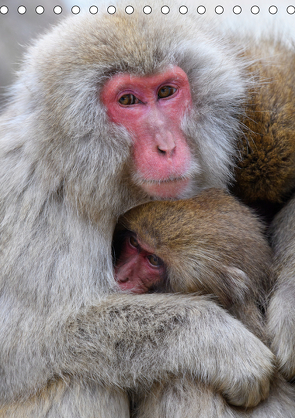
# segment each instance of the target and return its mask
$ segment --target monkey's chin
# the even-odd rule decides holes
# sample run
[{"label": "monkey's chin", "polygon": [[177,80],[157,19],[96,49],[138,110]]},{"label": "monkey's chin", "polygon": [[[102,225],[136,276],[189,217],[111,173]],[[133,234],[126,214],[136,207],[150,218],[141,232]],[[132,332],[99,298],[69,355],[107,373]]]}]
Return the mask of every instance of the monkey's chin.
[{"label": "monkey's chin", "polygon": [[164,181],[156,183],[144,183],[142,186],[143,190],[151,196],[155,198],[162,199],[173,199],[182,198],[190,187],[191,180],[186,178],[186,179],[173,180],[169,181]]}]

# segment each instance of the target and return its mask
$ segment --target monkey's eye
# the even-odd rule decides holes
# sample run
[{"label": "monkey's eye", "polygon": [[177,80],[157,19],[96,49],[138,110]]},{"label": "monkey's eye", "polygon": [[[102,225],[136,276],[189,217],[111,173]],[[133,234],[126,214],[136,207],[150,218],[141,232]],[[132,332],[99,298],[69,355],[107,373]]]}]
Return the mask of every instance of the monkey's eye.
[{"label": "monkey's eye", "polygon": [[127,106],[137,104],[140,102],[138,98],[132,94],[126,94],[122,96],[118,99],[119,103],[125,106]]},{"label": "monkey's eye", "polygon": [[158,98],[164,98],[168,97],[172,95],[176,92],[177,89],[171,86],[163,86],[163,87],[159,89],[158,94]]},{"label": "monkey's eye", "polygon": [[152,266],[157,267],[161,266],[163,262],[162,262],[161,258],[158,257],[154,254],[150,254],[152,255],[148,255],[147,258],[149,262]]},{"label": "monkey's eye", "polygon": [[129,239],[129,242],[131,246],[135,248],[139,248],[139,244],[135,237],[131,235]]}]

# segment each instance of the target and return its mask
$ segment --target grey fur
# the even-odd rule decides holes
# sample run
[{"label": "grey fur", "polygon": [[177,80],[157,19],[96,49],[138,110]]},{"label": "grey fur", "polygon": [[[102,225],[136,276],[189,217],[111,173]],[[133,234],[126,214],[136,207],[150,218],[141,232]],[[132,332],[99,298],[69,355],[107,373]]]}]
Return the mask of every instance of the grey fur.
[{"label": "grey fur", "polygon": [[1,236],[0,307],[1,311],[0,334],[0,418],[67,418],[79,417],[122,418],[130,416],[126,390],[151,386],[154,381],[169,382],[171,376],[187,373],[227,397],[231,403],[239,405],[254,405],[267,395],[273,370],[273,354],[240,323],[213,302],[202,297],[171,295],[121,295],[116,293],[112,269],[111,250],[112,233],[118,216],[130,208],[149,199],[135,182],[130,155],[130,138],[123,129],[108,125],[105,111],[99,100],[101,86],[112,73],[123,71],[139,74],[154,73],[172,64],[178,64],[187,72],[192,89],[196,122],[189,125],[189,142],[196,159],[203,170],[194,180],[193,194],[208,186],[225,187],[231,178],[238,122],[237,114],[246,92],[243,61],[237,58],[237,51],[219,37],[211,35],[211,29],[193,23],[183,26],[176,16],[121,16],[119,12],[115,17],[107,15],[72,17],[42,37],[28,50],[18,79],[11,91],[11,102],[0,118],[0,208]]},{"label": "grey fur", "polygon": [[294,308],[295,288],[295,280],[294,276],[295,266],[294,253],[295,233],[294,229],[295,201],[294,196],[289,203],[284,208],[275,218],[272,225],[272,238],[275,255],[274,264],[275,269],[278,279],[276,288],[273,293],[268,311],[268,327],[270,336],[271,346],[277,357],[280,369],[283,375],[289,380],[294,380],[295,376],[295,312]]},{"label": "grey fur", "polygon": [[[166,287],[162,291],[189,293],[213,296],[224,309],[245,324],[249,330],[269,346],[269,339],[265,325],[265,318],[260,307],[267,309],[270,291],[273,287],[274,279],[272,268],[272,252],[264,234],[263,226],[250,210],[224,191],[213,189],[208,189],[192,199],[169,202],[150,202],[132,209],[120,218],[115,241],[123,236],[124,229],[135,234],[141,248],[148,249],[161,259],[167,268],[165,280]],[[176,418],[211,417],[226,418],[231,416],[254,418],[293,418],[295,413],[295,387],[277,373],[272,383],[269,397],[254,408],[237,408],[227,404],[224,398],[211,387],[199,382],[187,375],[180,378],[171,377],[169,382],[156,383],[149,392],[143,391],[133,394],[135,407],[134,416],[138,418],[151,418],[155,417],[168,418],[172,416]],[[284,331],[276,313],[284,311],[276,306],[272,313],[279,333]],[[138,280],[144,282],[146,273],[137,270]],[[287,305],[288,316],[282,315],[282,320],[292,317],[292,309]],[[287,338],[285,333],[283,341],[276,341],[279,347],[282,343],[282,351]],[[135,273],[131,273],[132,283],[136,283]],[[285,306],[284,300],[280,300],[281,306]],[[157,292],[162,289],[156,285]],[[123,257],[127,261],[127,252]]]},{"label": "grey fur", "polygon": [[180,379],[171,379],[168,383],[155,385],[149,393],[142,393],[138,410],[136,414],[136,418],[199,418],[294,418],[295,414],[294,407],[295,402],[294,397],[294,390],[284,379],[277,377],[272,386],[269,397],[266,401],[260,403],[257,407],[248,409],[240,408],[229,405],[222,396],[211,387],[195,380],[190,377],[184,376]]}]

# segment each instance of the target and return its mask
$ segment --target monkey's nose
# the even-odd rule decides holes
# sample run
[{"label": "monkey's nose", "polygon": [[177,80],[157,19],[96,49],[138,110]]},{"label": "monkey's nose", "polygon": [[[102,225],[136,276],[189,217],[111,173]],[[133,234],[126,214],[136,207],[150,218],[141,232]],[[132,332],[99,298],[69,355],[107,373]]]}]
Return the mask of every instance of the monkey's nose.
[{"label": "monkey's nose", "polygon": [[165,135],[164,137],[163,134],[156,134],[157,151],[161,154],[170,157],[174,154],[176,147],[176,146],[172,133],[168,131]]}]

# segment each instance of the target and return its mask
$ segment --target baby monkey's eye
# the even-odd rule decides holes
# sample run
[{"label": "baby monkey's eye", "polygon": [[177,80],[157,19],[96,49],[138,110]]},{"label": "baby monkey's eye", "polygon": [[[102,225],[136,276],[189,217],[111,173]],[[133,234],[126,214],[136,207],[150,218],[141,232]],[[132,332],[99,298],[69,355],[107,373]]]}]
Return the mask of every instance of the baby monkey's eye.
[{"label": "baby monkey's eye", "polygon": [[137,104],[140,102],[138,98],[132,94],[126,94],[122,96],[118,99],[119,103],[125,106],[127,106]]},{"label": "baby monkey's eye", "polygon": [[129,242],[131,246],[135,248],[139,248],[139,244],[135,237],[131,235],[129,239]]},{"label": "baby monkey's eye", "polygon": [[159,89],[158,94],[158,98],[164,98],[168,97],[172,95],[176,92],[177,89],[171,86],[163,86],[163,87]]},{"label": "baby monkey's eye", "polygon": [[154,254],[150,254],[152,255],[148,255],[147,258],[150,264],[154,267],[158,267],[162,265],[163,263],[161,259],[161,258],[158,257]]}]

